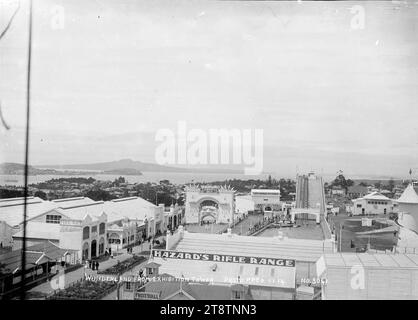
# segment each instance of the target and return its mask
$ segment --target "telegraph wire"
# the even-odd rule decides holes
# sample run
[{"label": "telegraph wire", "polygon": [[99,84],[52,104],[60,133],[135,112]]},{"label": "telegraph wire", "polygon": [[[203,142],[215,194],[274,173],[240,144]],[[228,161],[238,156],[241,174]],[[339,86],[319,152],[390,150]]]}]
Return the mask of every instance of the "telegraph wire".
[{"label": "telegraph wire", "polygon": [[0,41],[9,29],[16,15],[20,8],[20,1],[18,2],[18,6],[15,10],[8,23],[5,28],[0,35]]}]

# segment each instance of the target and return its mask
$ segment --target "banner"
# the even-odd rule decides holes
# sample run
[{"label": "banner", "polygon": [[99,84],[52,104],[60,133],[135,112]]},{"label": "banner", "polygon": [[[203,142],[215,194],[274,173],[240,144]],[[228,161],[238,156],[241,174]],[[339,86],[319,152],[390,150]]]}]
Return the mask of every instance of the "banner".
[{"label": "banner", "polygon": [[183,252],[164,250],[152,250],[152,256],[156,258],[172,259],[196,260],[217,262],[240,263],[249,264],[266,265],[286,267],[295,267],[295,260],[291,259],[282,259],[257,257],[245,256],[225,255],[217,254],[197,253],[193,252]]}]

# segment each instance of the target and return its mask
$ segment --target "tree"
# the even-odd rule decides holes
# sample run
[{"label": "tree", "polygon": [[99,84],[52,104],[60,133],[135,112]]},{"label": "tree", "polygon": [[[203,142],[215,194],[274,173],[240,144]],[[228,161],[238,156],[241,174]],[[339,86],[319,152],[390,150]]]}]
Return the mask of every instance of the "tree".
[{"label": "tree", "polygon": [[94,190],[89,190],[85,195],[85,197],[91,198],[92,200],[99,201],[104,201],[113,200],[111,199],[115,198],[106,191],[100,189],[96,189]]},{"label": "tree", "polygon": [[267,183],[267,185],[270,189],[272,186],[272,180],[271,175],[269,175]]},{"label": "tree", "polygon": [[353,185],[354,183],[353,181],[349,179],[347,181],[343,174],[341,170],[340,170],[337,177],[334,180],[331,185],[331,186],[335,186],[340,187],[345,190],[346,194],[348,191],[348,187]]},{"label": "tree", "polygon": [[14,190],[4,189],[0,189],[0,198],[9,198],[22,197],[24,196],[24,192],[21,190]]},{"label": "tree", "polygon": [[126,183],[126,181],[124,177],[120,176],[120,177],[114,180],[113,185],[117,186],[118,188],[120,184]]},{"label": "tree", "polygon": [[350,179],[348,179],[346,180],[347,186],[348,187],[350,187],[354,185],[354,181]]},{"label": "tree", "polygon": [[391,178],[388,183],[388,190],[392,192],[395,186],[395,180],[394,182],[393,178]]},{"label": "tree", "polygon": [[40,190],[37,191],[33,194],[35,195],[33,196],[38,197],[44,200],[47,200],[47,194],[44,192]]}]

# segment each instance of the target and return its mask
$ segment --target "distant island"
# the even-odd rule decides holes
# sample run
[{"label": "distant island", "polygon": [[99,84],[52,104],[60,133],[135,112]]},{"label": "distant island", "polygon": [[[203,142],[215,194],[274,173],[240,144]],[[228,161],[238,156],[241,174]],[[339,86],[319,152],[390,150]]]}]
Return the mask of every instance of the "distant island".
[{"label": "distant island", "polygon": [[[116,161],[96,163],[82,164],[56,165],[38,165],[37,168],[53,168],[61,170],[65,169],[78,170],[87,170],[102,171],[106,173],[116,170],[124,170],[133,169],[142,172],[166,172],[189,173],[234,173],[239,174],[243,173],[243,169],[237,169],[221,168],[216,166],[212,166],[207,168],[186,168],[165,166],[156,164],[137,161],[130,159],[122,159]],[[118,175],[123,173],[114,173]]]},{"label": "distant island", "polygon": [[[204,173],[243,174],[243,169],[232,169],[213,166],[206,168],[186,168],[166,166],[127,159],[122,159],[122,160],[107,162],[83,164],[53,165],[43,165],[29,166],[29,175],[94,175],[101,174],[124,175],[142,175],[143,172],[159,172],[182,173],[196,173],[194,174]],[[8,162],[0,164],[0,174],[7,175],[24,175],[24,165],[22,164]]]},{"label": "distant island", "polygon": [[[136,169],[132,168],[124,168],[104,170],[87,171],[85,170],[80,171],[76,170],[62,170],[47,168],[37,168],[33,166],[28,166],[28,174],[32,176],[35,175],[66,175],[70,176],[91,175],[103,174],[120,175],[142,175],[142,172]],[[2,163],[0,166],[0,174],[7,175],[23,175],[25,169],[23,164],[15,163]]]}]

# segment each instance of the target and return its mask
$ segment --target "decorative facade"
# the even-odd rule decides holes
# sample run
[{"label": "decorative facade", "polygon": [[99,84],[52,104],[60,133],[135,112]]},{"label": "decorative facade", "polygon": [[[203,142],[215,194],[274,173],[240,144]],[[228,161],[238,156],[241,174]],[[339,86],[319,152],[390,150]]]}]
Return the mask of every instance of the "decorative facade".
[{"label": "decorative facade", "polygon": [[235,191],[231,188],[227,187],[209,186],[190,186],[186,188],[185,223],[201,224],[208,222],[220,224],[229,224],[233,222],[233,220],[235,209]]}]

